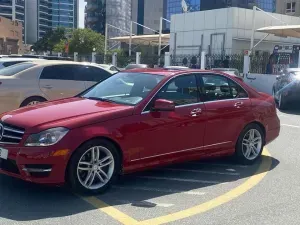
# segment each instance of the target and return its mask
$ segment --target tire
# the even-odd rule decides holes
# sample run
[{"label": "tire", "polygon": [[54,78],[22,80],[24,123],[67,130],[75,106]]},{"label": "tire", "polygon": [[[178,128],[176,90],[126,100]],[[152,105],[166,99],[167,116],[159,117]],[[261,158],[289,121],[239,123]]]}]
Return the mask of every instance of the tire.
[{"label": "tire", "polygon": [[[72,190],[78,193],[91,195],[98,194],[105,192],[118,178],[121,170],[121,158],[116,148],[111,142],[104,140],[98,139],[100,140],[93,140],[86,143],[79,147],[72,156],[68,164],[66,175],[66,180]],[[92,151],[94,151],[94,157],[100,159],[96,164],[96,162],[92,163]],[[100,164],[99,164],[102,159],[112,157],[107,160]],[[104,165],[110,163],[108,162],[112,161],[109,165],[103,166]],[[90,165],[86,165],[83,163],[90,163]],[[100,154],[97,153],[97,149],[99,150]],[[100,179],[99,175],[102,177],[102,181]],[[103,173],[103,171],[106,175],[106,178]]]},{"label": "tire", "polygon": [[286,109],[287,105],[286,98],[280,93],[278,101],[278,107],[281,111],[282,110]]},{"label": "tire", "polygon": [[19,106],[22,107],[28,106],[31,105],[35,105],[30,103],[34,103],[37,104],[39,103],[47,101],[47,100],[41,97],[30,97],[28,98],[22,102],[23,103]]},{"label": "tire", "polygon": [[[254,163],[259,159],[262,153],[265,142],[265,137],[264,133],[259,125],[252,123],[254,124],[251,124],[247,125],[241,133],[236,144],[235,159],[236,159],[237,163],[245,165],[250,165]],[[248,138],[250,138],[251,132],[254,132],[254,140],[259,140],[259,136],[260,138],[260,144],[255,144],[253,145],[254,142],[249,140]],[[250,150],[250,155],[246,154],[249,153],[249,148]],[[252,143],[251,145],[249,144]],[[254,146],[255,148],[252,147]]]}]

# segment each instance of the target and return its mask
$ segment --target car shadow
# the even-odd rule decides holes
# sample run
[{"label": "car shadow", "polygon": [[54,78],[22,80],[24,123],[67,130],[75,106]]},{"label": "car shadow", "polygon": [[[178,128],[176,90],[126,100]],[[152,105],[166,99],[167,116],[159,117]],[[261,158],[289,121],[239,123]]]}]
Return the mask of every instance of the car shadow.
[{"label": "car shadow", "polygon": [[295,115],[300,115],[300,104],[290,104],[286,107],[288,108],[284,110],[279,110],[281,113]]},{"label": "car shadow", "polygon": [[[267,168],[261,166],[261,161],[272,160],[272,165],[270,170],[274,169],[279,163],[277,159],[268,156],[264,156],[256,164],[246,167],[242,166],[238,166],[228,159],[224,158],[213,160],[203,160],[169,166],[147,171],[123,176],[112,188],[102,195],[94,196],[113,206],[119,206],[125,204],[131,204],[132,206],[145,208],[154,207],[157,205],[146,200],[161,197],[168,195],[192,191],[196,189],[200,190],[203,188],[212,188],[216,185],[224,183],[241,181],[239,180],[250,177],[257,172],[258,168],[262,168],[258,173],[264,173]],[[64,187],[52,187],[41,185],[37,185],[6,176],[2,175],[0,177],[0,220],[3,218],[15,221],[28,221],[49,218],[56,218],[74,215],[95,209],[94,207]],[[234,171],[239,175],[232,175],[208,173],[186,172],[195,170],[210,171]],[[205,180],[209,182],[182,182],[177,179],[190,180]],[[149,188],[138,192],[136,188],[141,186]],[[119,201],[126,196],[126,201]],[[223,193],[229,191],[224,188]],[[150,179],[155,176],[158,179]],[[168,178],[176,178],[172,181]],[[155,189],[160,190],[165,191],[155,191]]]}]

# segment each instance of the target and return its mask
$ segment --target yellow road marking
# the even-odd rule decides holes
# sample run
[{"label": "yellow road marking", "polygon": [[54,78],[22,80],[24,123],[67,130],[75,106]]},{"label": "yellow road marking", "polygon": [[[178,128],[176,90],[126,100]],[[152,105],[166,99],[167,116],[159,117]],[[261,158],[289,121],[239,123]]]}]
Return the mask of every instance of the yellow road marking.
[{"label": "yellow road marking", "polygon": [[115,208],[106,204],[102,201],[95,197],[82,198],[97,208],[120,222],[125,225],[156,225],[163,224],[186,218],[202,213],[217,207],[226,203],[240,196],[248,191],[258,184],[266,175],[270,169],[272,164],[272,159],[270,158],[270,154],[267,149],[264,149],[263,155],[269,157],[264,158],[255,174],[253,175],[243,183],[237,187],[224,194],[213,199],[209,201],[193,207],[174,213],[143,221],[138,221]]},{"label": "yellow road marking", "polygon": [[138,221],[134,219],[126,214],[111,206],[110,206],[104,202],[95,197],[80,197],[84,200],[92,205],[96,208],[100,210],[113,218],[119,221],[120,223],[128,225],[133,225],[138,224]]}]

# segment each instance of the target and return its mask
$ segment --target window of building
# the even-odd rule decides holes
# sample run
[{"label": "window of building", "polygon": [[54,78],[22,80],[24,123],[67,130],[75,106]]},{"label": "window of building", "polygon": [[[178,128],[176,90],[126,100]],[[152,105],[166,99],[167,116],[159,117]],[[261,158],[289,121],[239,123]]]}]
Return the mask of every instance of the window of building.
[{"label": "window of building", "polygon": [[288,2],[286,5],[286,13],[291,13],[295,12],[296,6],[296,2]]}]

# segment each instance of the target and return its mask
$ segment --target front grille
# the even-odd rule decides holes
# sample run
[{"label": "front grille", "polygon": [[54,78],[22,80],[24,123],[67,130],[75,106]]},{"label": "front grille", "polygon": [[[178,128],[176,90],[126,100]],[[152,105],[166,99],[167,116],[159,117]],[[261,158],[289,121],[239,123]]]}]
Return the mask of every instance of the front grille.
[{"label": "front grille", "polygon": [[4,123],[0,123],[0,143],[3,144],[19,144],[22,139],[23,135],[24,135],[25,129],[21,128],[11,125]]},{"label": "front grille", "polygon": [[4,160],[5,159],[0,159],[0,168],[5,171],[17,174],[21,174],[20,173],[15,161],[10,159]]}]

